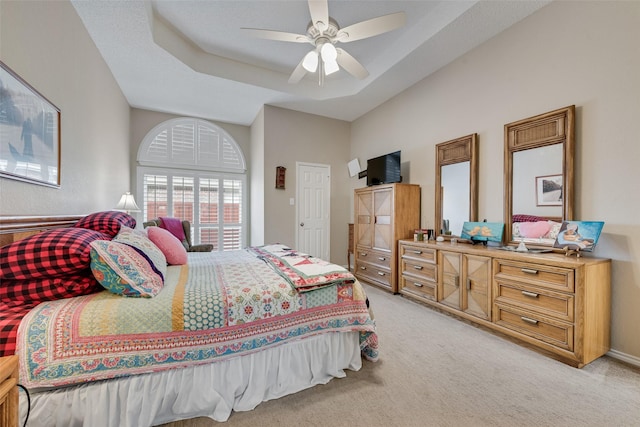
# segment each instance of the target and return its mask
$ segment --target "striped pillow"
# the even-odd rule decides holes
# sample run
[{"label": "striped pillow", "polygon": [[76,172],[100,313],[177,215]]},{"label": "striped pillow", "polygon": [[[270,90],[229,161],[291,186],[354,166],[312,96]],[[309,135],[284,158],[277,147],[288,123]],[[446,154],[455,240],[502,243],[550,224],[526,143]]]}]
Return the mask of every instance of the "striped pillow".
[{"label": "striped pillow", "polygon": [[134,248],[126,244],[113,241],[103,241],[91,242],[91,269],[95,277],[104,288],[115,294],[131,297],[152,297],[158,294],[162,289],[164,284],[163,279],[152,267],[150,262]]}]

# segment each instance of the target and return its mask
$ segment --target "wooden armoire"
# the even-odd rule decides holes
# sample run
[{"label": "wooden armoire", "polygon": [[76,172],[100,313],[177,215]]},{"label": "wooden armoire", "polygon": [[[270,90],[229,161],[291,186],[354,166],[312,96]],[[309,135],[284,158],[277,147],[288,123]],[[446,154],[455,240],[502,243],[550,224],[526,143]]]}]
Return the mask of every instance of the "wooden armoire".
[{"label": "wooden armoire", "polygon": [[398,265],[398,240],[412,237],[416,229],[420,228],[420,185],[396,183],[371,186],[355,190],[354,231],[355,275],[360,280],[381,287],[394,293],[398,293]]}]

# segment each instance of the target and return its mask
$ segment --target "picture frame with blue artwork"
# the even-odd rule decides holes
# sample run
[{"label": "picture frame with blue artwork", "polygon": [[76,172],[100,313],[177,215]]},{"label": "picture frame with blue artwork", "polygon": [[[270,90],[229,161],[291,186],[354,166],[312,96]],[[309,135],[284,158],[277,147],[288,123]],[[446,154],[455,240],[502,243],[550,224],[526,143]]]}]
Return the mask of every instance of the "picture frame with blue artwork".
[{"label": "picture frame with blue artwork", "polygon": [[469,240],[472,244],[480,243],[487,245],[488,242],[495,242],[502,243],[504,228],[504,223],[498,222],[464,222],[460,238]]},{"label": "picture frame with blue artwork", "polygon": [[558,235],[554,244],[554,248],[559,248],[569,250],[589,252],[593,251],[598,241],[604,225],[604,221],[564,221],[561,226]]}]

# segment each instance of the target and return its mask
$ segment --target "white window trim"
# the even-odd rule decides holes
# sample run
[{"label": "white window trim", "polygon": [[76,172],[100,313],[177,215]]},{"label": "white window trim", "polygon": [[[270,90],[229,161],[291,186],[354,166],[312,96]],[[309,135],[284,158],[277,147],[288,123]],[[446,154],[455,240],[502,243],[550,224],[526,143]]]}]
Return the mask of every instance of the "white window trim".
[{"label": "white window trim", "polygon": [[[161,123],[149,131],[140,145],[137,156],[136,183],[138,198],[144,203],[143,197],[144,193],[144,174],[161,175],[171,177],[176,176],[193,177],[195,186],[198,178],[211,179],[219,179],[221,187],[220,198],[224,199],[224,192],[222,183],[224,179],[240,180],[242,185],[241,216],[241,247],[246,247],[248,240],[248,207],[247,203],[249,190],[247,186],[246,161],[241,148],[236,142],[225,130],[213,123],[204,120],[192,118],[175,118]],[[150,161],[144,158],[151,144],[160,133],[181,124],[194,125],[194,129],[198,130],[200,126],[212,128],[220,135],[222,141],[228,142],[231,148],[238,157],[240,165],[231,167],[225,166],[223,156],[219,153],[219,162],[215,164],[202,164],[199,160],[199,136],[195,134],[194,155],[194,160],[192,164],[182,163]],[[219,218],[220,231],[218,235],[218,244],[219,250],[224,250],[224,217],[222,208]],[[197,201],[197,192],[194,187],[194,216],[197,220],[200,216],[200,207]],[[198,231],[200,224],[192,224],[196,231],[193,244],[200,244]],[[167,192],[167,201],[169,209],[173,211],[172,191]]]}]

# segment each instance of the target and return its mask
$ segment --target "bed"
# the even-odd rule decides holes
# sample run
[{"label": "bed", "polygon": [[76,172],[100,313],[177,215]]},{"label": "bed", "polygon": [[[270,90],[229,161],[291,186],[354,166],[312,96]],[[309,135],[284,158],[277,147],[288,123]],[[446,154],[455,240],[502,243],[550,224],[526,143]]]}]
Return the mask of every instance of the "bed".
[{"label": "bed", "polygon": [[[378,349],[375,325],[363,287],[346,269],[278,244],[221,253],[180,253],[170,240],[153,237],[149,232],[135,229],[135,220],[125,213],[106,211],[67,221],[36,221],[38,234],[32,235],[22,221],[0,220],[0,233],[26,237],[0,247],[0,330],[0,347],[5,355],[14,351],[20,362],[20,382],[30,391],[31,409],[27,415],[27,394],[20,393],[20,423],[28,416],[28,426],[148,426],[202,416],[225,422],[233,411],[249,411],[261,403],[345,376],[344,369],[359,370],[363,359],[378,360]],[[36,265],[23,259],[27,250],[35,251]]]}]

